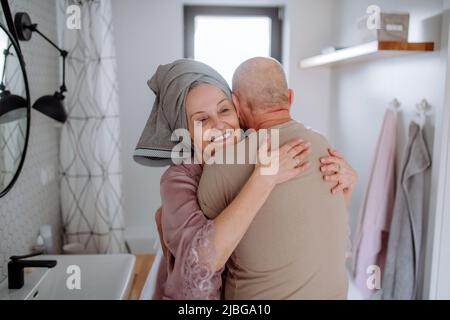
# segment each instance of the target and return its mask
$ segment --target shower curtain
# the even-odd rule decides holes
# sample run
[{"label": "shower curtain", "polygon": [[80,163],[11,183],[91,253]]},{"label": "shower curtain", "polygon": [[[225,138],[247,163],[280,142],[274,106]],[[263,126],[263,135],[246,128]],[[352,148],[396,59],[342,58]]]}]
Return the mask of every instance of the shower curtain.
[{"label": "shower curtain", "polygon": [[[87,253],[115,253],[124,252],[124,226],[121,187],[121,176],[119,135],[120,133],[118,95],[115,54],[112,30],[112,10],[110,0],[65,0],[57,1],[59,40],[59,46],[69,52],[66,69],[66,79],[67,91],[65,105],[68,115],[68,120],[62,127],[60,148],[61,180],[61,206],[65,243],[82,243]],[[75,19],[66,12],[70,5],[79,8],[79,26],[75,23],[73,28],[68,28],[68,19]]]}]

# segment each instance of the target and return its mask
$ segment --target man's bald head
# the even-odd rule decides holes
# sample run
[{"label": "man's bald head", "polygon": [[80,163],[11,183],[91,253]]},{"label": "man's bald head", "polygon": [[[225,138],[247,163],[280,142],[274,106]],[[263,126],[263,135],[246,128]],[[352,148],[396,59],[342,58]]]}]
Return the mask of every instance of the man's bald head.
[{"label": "man's bald head", "polygon": [[263,109],[267,109],[273,107],[284,107],[289,108],[288,86],[285,74],[282,65],[274,59],[270,58],[256,57],[243,62],[237,69],[234,74],[232,83],[233,91],[241,100],[245,99],[249,107],[255,111],[254,108]]}]

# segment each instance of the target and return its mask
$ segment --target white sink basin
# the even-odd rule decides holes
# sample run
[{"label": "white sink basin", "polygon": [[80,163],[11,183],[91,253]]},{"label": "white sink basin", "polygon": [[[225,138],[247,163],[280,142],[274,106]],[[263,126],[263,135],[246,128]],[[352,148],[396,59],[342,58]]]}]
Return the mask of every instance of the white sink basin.
[{"label": "white sink basin", "polygon": [[[112,255],[43,255],[31,258],[37,260],[57,260],[57,265],[51,269],[44,269],[36,268],[25,271],[24,285],[21,289],[13,290],[8,289],[7,279],[0,286],[0,299],[19,299],[36,300],[40,299],[49,300],[57,299],[64,300],[89,300],[93,299],[106,300],[127,299],[129,291],[131,287],[134,272],[135,256],[127,254],[116,254]],[[75,278],[79,269],[79,281],[80,286],[78,290]]]}]

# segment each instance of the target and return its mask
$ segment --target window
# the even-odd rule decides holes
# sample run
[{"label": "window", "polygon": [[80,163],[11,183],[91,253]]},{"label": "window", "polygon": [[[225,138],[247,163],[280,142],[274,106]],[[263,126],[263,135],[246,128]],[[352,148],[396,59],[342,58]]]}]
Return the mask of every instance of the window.
[{"label": "window", "polygon": [[281,62],[281,56],[282,22],[280,17],[282,8],[268,7],[225,7],[203,6],[184,6],[184,22],[185,26],[184,43],[185,57],[201,61],[211,66],[224,76],[230,85],[233,73],[239,64],[248,59],[256,56],[273,57]]}]

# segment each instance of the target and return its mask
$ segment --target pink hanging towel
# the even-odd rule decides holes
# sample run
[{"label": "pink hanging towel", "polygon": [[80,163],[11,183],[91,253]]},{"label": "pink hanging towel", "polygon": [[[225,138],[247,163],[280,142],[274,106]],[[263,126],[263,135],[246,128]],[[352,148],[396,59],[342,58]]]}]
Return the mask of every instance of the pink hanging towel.
[{"label": "pink hanging towel", "polygon": [[[379,267],[382,275],[386,256],[388,236],[395,197],[396,179],[395,161],[397,130],[397,112],[389,108],[385,114],[383,123],[377,145],[374,159],[360,217],[360,221],[356,241],[353,271],[356,284],[360,290],[362,295],[367,299],[377,292],[377,287],[372,285],[376,282],[372,282],[375,268],[373,266]],[[381,279],[377,282],[381,283]]]}]

